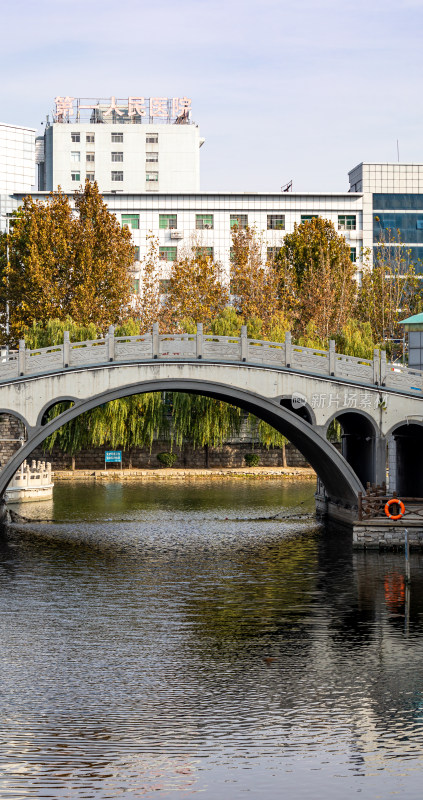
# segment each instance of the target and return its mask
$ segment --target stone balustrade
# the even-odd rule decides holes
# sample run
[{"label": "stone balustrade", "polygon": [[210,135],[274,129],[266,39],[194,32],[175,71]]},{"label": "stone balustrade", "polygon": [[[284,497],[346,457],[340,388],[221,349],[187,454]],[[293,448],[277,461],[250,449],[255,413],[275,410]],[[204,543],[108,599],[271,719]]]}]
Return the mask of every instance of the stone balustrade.
[{"label": "stone balustrade", "polygon": [[111,363],[143,362],[153,360],[195,360],[202,359],[209,362],[225,362],[245,363],[343,379],[370,386],[383,386],[423,397],[423,372],[394,363],[387,362],[385,351],[374,350],[373,359],[359,358],[339,353],[335,350],[335,342],[331,341],[328,350],[300,346],[294,343],[288,331],[283,342],[248,339],[246,326],[242,327],[240,336],[218,336],[204,333],[202,324],[198,324],[196,334],[159,334],[157,322],[150,333],[133,336],[115,336],[114,327],[110,327],[105,337],[82,342],[70,342],[69,333],[65,332],[63,344],[31,350],[26,348],[24,339],[20,341],[18,351],[8,353],[2,351],[0,362],[0,383],[22,376],[44,374],[69,369]]},{"label": "stone balustrade", "polygon": [[17,471],[9,484],[8,489],[33,489],[51,485],[52,481],[52,468],[50,462],[32,460],[31,465],[25,460]]}]

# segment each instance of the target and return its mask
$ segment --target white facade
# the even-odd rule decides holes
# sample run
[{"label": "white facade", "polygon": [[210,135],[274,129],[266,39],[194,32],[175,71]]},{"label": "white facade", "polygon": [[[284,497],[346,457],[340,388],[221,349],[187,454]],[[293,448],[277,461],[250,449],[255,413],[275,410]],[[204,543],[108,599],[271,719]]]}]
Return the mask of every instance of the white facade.
[{"label": "white facade", "polygon": [[200,187],[200,161],[199,150],[204,140],[200,138],[199,127],[188,122],[184,124],[165,124],[97,123],[93,122],[75,123],[56,122],[46,128],[44,136],[37,141],[45,144],[38,154],[39,172],[39,188],[52,191],[59,186],[66,192],[72,192],[84,185],[86,178],[97,181],[100,191],[104,193],[115,192],[119,194],[153,192],[198,192]]},{"label": "white facade", "polygon": [[[230,267],[231,231],[234,222],[254,228],[262,238],[262,254],[264,259],[271,258],[282,245],[285,234],[293,231],[295,224],[300,224],[304,217],[319,216],[332,221],[336,229],[345,236],[348,243],[353,250],[353,261],[358,260],[362,249],[362,195],[349,193],[319,195],[280,193],[274,194],[228,193],[218,194],[204,193],[170,195],[160,194],[154,197],[147,195],[107,195],[105,199],[109,208],[123,224],[127,224],[131,228],[134,244],[139,250],[140,262],[147,251],[147,237],[150,231],[158,238],[162,267],[162,279],[170,276],[171,262],[190,244],[204,248],[222,267],[223,274],[229,282]],[[137,262],[134,266],[134,277],[142,279],[142,273],[137,274],[141,265]],[[353,229],[345,229],[345,218],[350,219]]]},{"label": "white facade", "polygon": [[29,192],[35,181],[35,129],[3,123],[0,123],[0,194],[9,195],[15,192]]}]

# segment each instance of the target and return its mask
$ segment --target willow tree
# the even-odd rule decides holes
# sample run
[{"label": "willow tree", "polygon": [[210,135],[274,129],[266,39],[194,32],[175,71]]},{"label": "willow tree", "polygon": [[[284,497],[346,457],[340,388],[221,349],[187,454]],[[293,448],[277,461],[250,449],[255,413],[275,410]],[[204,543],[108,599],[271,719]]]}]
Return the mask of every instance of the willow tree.
[{"label": "willow tree", "polygon": [[230,276],[231,292],[233,296],[233,306],[241,317],[251,320],[259,319],[263,322],[264,333],[272,318],[279,310],[278,289],[278,276],[272,262],[263,262],[262,253],[263,244],[254,228],[243,228],[236,225],[232,229],[231,265]]},{"label": "willow tree", "polygon": [[101,329],[127,316],[131,293],[130,267],[134,259],[134,249],[129,231],[121,227],[114,215],[108,211],[96,185],[87,181],[84,190],[74,195],[75,215],[67,196],[58,189],[42,201],[26,197],[21,207],[10,218],[10,232],[0,237],[0,261],[2,281],[2,328],[5,332],[6,308],[9,314],[10,340],[16,342],[22,335],[24,328],[49,318],[65,319],[69,315],[76,322],[83,325],[93,323]]},{"label": "willow tree", "polygon": [[321,340],[336,336],[352,315],[356,295],[355,267],[351,260],[349,247],[344,237],[337,233],[332,222],[321,218],[314,218],[296,226],[292,233],[286,235],[276,263],[280,278],[280,294],[281,306],[287,315],[295,318],[294,330],[299,335],[303,335],[311,321],[315,326],[317,335]]},{"label": "willow tree", "polygon": [[[161,392],[156,392],[132,396],[111,401],[83,414],[67,423],[48,437],[45,444],[46,450],[51,451],[55,446],[64,452],[73,456],[79,451],[96,447],[109,446],[113,449],[121,448],[129,454],[129,468],[132,468],[132,457],[134,448],[139,447],[151,449],[154,440],[166,438],[169,432],[169,425]],[[47,421],[51,421],[72,405],[68,403],[55,404],[48,414]]]},{"label": "willow tree", "polygon": [[192,242],[184,251],[178,259],[172,263],[168,292],[164,305],[162,318],[170,323],[175,328],[180,329],[182,321],[188,318],[196,322],[201,322],[207,325],[220,314],[229,302],[229,294],[228,287],[224,285],[221,268],[204,247],[200,247],[197,242]]},{"label": "willow tree", "polygon": [[208,467],[208,448],[220,446],[226,441],[232,437],[239,434],[243,419],[243,412],[239,408],[224,402],[203,396],[198,396],[185,393],[174,393],[169,397],[172,416],[171,438],[180,449],[185,443],[191,444],[193,448],[203,447],[205,451],[205,462]]}]

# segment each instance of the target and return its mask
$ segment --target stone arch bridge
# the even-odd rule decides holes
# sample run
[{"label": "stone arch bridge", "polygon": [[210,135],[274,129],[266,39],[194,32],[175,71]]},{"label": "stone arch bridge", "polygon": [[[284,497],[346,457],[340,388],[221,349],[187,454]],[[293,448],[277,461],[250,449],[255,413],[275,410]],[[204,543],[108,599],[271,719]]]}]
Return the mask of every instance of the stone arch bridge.
[{"label": "stone arch bridge", "polygon": [[[138,393],[167,390],[196,393],[227,401],[253,413],[276,428],[298,448],[316,471],[331,506],[355,509],[359,494],[367,482],[381,483],[385,480],[388,454],[390,489],[411,496],[423,496],[423,478],[420,467],[423,438],[423,372],[386,362],[385,354],[376,350],[372,360],[347,356],[336,352],[333,341],[327,351],[294,345],[288,332],[283,343],[249,339],[244,327],[239,337],[208,335],[198,325],[196,334],[160,335],[155,324],[151,334],[115,337],[112,326],[104,338],[83,342],[71,342],[67,333],[63,344],[29,351],[22,340],[17,351],[3,355],[0,362],[0,414],[10,414],[21,420],[26,429],[26,440],[0,471],[0,497],[24,459],[57,428],[82,413],[110,400]],[[342,454],[327,438],[328,427],[334,418],[340,422],[342,430]],[[74,404],[58,417],[45,424],[46,411],[64,399]]]}]

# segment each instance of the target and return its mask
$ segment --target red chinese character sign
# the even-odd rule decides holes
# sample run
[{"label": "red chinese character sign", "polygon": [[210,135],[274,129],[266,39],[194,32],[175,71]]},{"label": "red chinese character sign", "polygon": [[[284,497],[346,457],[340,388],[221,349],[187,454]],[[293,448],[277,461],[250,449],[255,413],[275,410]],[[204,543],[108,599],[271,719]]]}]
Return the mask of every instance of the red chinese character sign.
[{"label": "red chinese character sign", "polygon": [[63,96],[56,96],[55,101],[54,121],[59,122],[82,122],[86,121],[107,122],[165,122],[169,123],[174,122],[181,123],[190,121],[191,99],[185,96],[176,98],[132,96],[123,99],[115,97],[92,99]]}]

